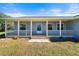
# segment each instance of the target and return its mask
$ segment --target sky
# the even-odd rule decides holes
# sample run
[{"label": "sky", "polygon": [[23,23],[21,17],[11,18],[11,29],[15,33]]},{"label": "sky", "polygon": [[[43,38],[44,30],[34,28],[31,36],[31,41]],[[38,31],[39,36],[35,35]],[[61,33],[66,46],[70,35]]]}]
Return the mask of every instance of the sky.
[{"label": "sky", "polygon": [[72,16],[79,15],[79,3],[0,3],[0,12],[5,13],[5,14],[13,17],[17,17],[28,16]]}]

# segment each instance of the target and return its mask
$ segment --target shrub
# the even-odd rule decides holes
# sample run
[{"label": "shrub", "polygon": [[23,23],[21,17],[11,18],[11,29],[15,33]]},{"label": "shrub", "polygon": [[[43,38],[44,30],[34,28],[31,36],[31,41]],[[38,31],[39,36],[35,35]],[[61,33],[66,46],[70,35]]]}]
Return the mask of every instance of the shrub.
[{"label": "shrub", "polygon": [[19,38],[15,37],[12,37],[13,40],[17,40]]}]

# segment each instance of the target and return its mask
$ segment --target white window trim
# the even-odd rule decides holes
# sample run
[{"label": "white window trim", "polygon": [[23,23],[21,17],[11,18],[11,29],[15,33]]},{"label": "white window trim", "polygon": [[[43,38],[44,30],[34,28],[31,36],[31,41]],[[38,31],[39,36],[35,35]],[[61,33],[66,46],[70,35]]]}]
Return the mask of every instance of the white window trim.
[{"label": "white window trim", "polygon": [[[64,31],[65,24],[63,23],[60,24],[63,24],[63,29]],[[57,26],[59,23],[56,23],[56,29],[57,31]]]}]

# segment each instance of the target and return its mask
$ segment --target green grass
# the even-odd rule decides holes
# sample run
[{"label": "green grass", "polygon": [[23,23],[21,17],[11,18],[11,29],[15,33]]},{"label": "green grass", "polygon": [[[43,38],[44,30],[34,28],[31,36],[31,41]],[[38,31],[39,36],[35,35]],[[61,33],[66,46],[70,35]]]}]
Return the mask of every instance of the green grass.
[{"label": "green grass", "polygon": [[[1,35],[5,34],[5,32],[0,32],[0,36]],[[10,30],[6,32],[8,32],[8,33],[13,31]]]},{"label": "green grass", "polygon": [[5,32],[0,32],[0,36],[1,35],[5,34]]},{"label": "green grass", "polygon": [[57,42],[43,43],[31,43],[27,41],[29,40],[20,39],[14,40],[10,39],[12,40],[7,39],[9,40],[0,40],[0,55],[5,56],[26,56],[24,55],[31,56],[75,56],[75,55],[79,56],[79,43],[71,42]]}]

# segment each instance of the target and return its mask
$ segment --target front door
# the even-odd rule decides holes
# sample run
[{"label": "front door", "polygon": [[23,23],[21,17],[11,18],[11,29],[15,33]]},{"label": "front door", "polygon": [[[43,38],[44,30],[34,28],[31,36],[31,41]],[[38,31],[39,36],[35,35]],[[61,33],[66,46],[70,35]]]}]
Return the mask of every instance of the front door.
[{"label": "front door", "polygon": [[41,23],[37,23],[36,30],[37,28],[37,33],[40,34],[42,33],[42,24]]}]

